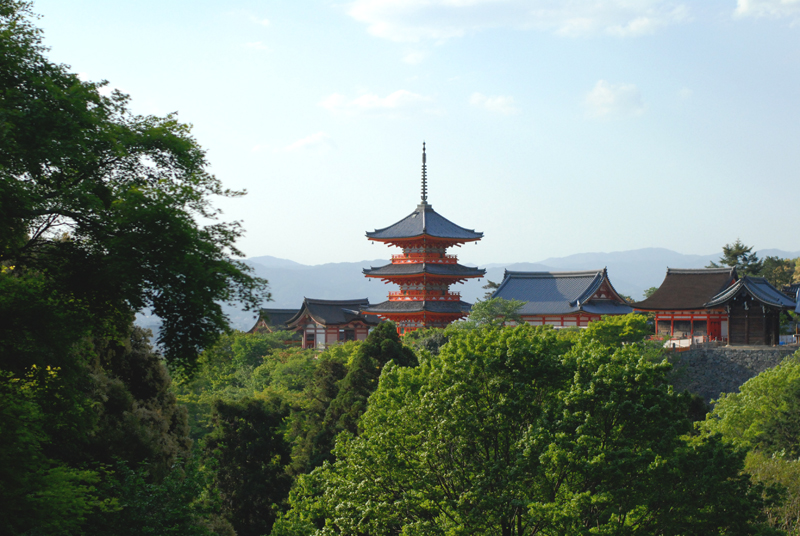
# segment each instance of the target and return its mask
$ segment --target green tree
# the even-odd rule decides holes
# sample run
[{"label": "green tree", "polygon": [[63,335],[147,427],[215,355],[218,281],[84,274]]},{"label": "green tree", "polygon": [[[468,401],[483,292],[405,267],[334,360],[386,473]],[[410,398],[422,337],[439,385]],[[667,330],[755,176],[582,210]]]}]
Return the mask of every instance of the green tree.
[{"label": "green tree", "polygon": [[102,84],[81,81],[64,66],[47,61],[39,30],[31,24],[30,4],[16,0],[0,0],[0,119],[0,227],[0,264],[15,267],[9,277],[43,274],[45,291],[69,297],[73,306],[92,316],[94,330],[114,328],[108,320],[118,318],[125,325],[130,312],[148,307],[164,321],[158,338],[172,364],[191,367],[199,350],[210,345],[228,325],[219,301],[239,301],[254,309],[267,297],[265,282],[250,275],[250,268],[230,256],[240,255],[233,242],[241,235],[240,225],[216,222],[202,227],[198,220],[215,220],[220,212],[210,205],[212,196],[232,197],[241,194],[224,189],[208,171],[205,155],[184,124],[171,115],[164,118],[135,116],[127,110],[128,97],[116,91],[108,98],[97,92]]},{"label": "green tree", "polygon": [[93,488],[101,478],[97,471],[74,468],[61,461],[47,456],[46,448],[52,441],[47,432],[46,414],[42,407],[42,392],[48,389],[47,382],[57,382],[57,371],[49,370],[44,375],[32,374],[25,378],[15,378],[10,373],[0,371],[0,533],[13,536],[33,533],[52,534],[79,530],[89,514],[102,504]]},{"label": "green tree", "polygon": [[425,357],[418,368],[387,367],[362,419],[360,436],[340,434],[335,450],[336,460],[301,478],[291,500],[293,507],[275,526],[273,535],[314,534],[501,534],[510,536],[540,534],[767,534],[759,520],[762,489],[750,485],[749,476],[741,472],[743,455],[712,437],[685,439],[689,427],[684,397],[672,394],[665,381],[669,363],[655,361],[650,349],[637,343],[605,345],[590,337],[582,337],[570,348],[549,328],[522,326],[502,329],[487,328],[455,333],[437,356]]},{"label": "green tree", "polygon": [[269,533],[281,503],[286,499],[291,485],[291,478],[285,471],[290,462],[290,446],[284,438],[285,427],[284,422],[289,410],[279,397],[267,394],[261,397],[244,399],[236,402],[217,401],[214,407],[214,430],[205,438],[204,447],[213,469],[213,487],[220,495],[223,514],[231,523],[239,536],[259,536]]},{"label": "green tree", "polygon": [[726,244],[723,248],[723,254],[719,260],[719,264],[711,261],[707,268],[716,268],[724,266],[735,267],[739,276],[759,276],[763,267],[763,261],[759,259],[755,253],[752,253],[753,246],[747,246],[738,239],[732,244]]},{"label": "green tree", "polygon": [[766,256],[763,261],[763,266],[760,275],[764,277],[774,286],[780,290],[782,287],[790,285],[794,282],[794,277],[796,266],[796,259],[784,259],[772,256]]},{"label": "green tree", "polygon": [[647,289],[643,292],[644,299],[645,298],[646,299],[652,296],[658,289],[658,287],[651,287]]},{"label": "green tree", "polygon": [[487,284],[482,286],[482,288],[487,290],[484,296],[484,300],[488,300],[492,299],[494,292],[499,288],[500,284],[496,282],[487,279]]},{"label": "green tree", "polygon": [[800,353],[785,359],[779,366],[767,370],[743,384],[737,393],[722,394],[715,403],[714,408],[700,427],[705,433],[718,433],[727,441],[743,449],[753,449],[748,455],[746,462],[747,470],[752,473],[755,479],[766,484],[776,484],[784,487],[787,497],[784,504],[767,507],[766,512],[773,526],[781,528],[794,535],[800,534],[800,485],[797,478],[800,473],[800,420],[797,415],[800,410]]},{"label": "green tree", "polygon": [[647,318],[643,315],[635,313],[625,315],[611,315],[598,322],[591,322],[583,332],[582,337],[590,340],[594,340],[604,345],[610,346],[640,342],[652,331],[647,324]]},{"label": "green tree", "polygon": [[493,298],[483,301],[478,301],[473,305],[469,315],[465,320],[451,324],[448,329],[464,329],[469,330],[484,326],[488,326],[499,327],[511,322],[520,323],[524,322],[518,310],[526,303],[518,300],[506,300],[502,298]]}]

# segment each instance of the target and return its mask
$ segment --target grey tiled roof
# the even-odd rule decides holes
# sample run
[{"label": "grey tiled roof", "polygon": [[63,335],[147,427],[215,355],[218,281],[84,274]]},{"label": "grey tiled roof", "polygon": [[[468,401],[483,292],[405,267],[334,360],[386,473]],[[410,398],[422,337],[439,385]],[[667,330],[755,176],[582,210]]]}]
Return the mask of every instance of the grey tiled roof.
[{"label": "grey tiled roof", "polygon": [[680,310],[703,309],[712,298],[730,286],[737,276],[735,268],[687,269],[680,269],[668,268],[664,281],[661,285],[649,298],[633,304],[634,308],[640,310]]},{"label": "grey tiled roof", "polygon": [[360,320],[366,323],[373,324],[379,323],[374,317],[365,316],[361,314],[360,309],[370,306],[367,298],[351,300],[324,300],[304,298],[303,307],[286,323],[289,325],[296,324],[306,313],[316,322],[323,325],[328,325],[345,324],[355,320]]},{"label": "grey tiled roof", "polygon": [[366,233],[367,238],[385,240],[416,237],[424,235],[461,241],[469,241],[478,240],[483,237],[483,233],[461,227],[448,220],[434,211],[431,206],[423,202],[408,216],[391,226]]},{"label": "grey tiled roof", "polygon": [[518,312],[523,315],[554,315],[575,313],[579,311],[600,314],[626,314],[634,311],[627,304],[610,299],[589,300],[607,279],[606,269],[594,271],[557,272],[524,272],[506,271],[503,282],[493,294],[494,298],[512,299],[526,302]]},{"label": "grey tiled roof", "polygon": [[481,277],[485,274],[485,270],[456,264],[408,263],[410,264],[390,264],[380,267],[372,267],[368,269],[363,269],[363,273],[367,276],[381,277],[386,276],[412,275],[425,274],[455,276],[464,278]]},{"label": "grey tiled roof", "polygon": [[285,327],[286,322],[295,316],[299,311],[299,309],[282,309],[262,308],[260,311],[260,315],[269,326]]},{"label": "grey tiled roof", "polygon": [[375,305],[364,308],[362,311],[375,314],[390,313],[415,312],[420,312],[425,311],[439,313],[468,313],[472,304],[462,301],[386,301]]},{"label": "grey tiled roof", "polygon": [[754,277],[746,276],[741,279],[712,298],[706,305],[706,307],[715,307],[723,305],[736,296],[743,289],[762,304],[783,309],[795,309],[797,306],[796,302],[788,297],[773,286],[763,277]]}]

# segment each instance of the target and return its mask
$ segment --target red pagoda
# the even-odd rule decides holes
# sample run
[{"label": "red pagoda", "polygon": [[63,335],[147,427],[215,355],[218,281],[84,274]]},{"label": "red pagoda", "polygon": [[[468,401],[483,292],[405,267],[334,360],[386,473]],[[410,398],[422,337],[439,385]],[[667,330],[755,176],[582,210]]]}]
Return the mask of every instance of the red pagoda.
[{"label": "red pagoda", "polygon": [[447,249],[464,243],[477,241],[484,237],[482,233],[460,227],[437,213],[427,202],[427,178],[425,146],[423,142],[422,167],[422,189],[421,202],[410,215],[389,227],[366,233],[368,240],[385,243],[402,249],[402,254],[392,256],[391,264],[376,268],[364,269],[365,277],[380,278],[386,283],[395,283],[400,289],[389,293],[388,301],[362,309],[363,313],[376,315],[394,322],[400,334],[427,327],[443,327],[467,314],[472,305],[461,300],[459,293],[448,291],[453,283],[461,283],[471,278],[482,278],[486,270],[459,265],[456,256],[447,254]]}]

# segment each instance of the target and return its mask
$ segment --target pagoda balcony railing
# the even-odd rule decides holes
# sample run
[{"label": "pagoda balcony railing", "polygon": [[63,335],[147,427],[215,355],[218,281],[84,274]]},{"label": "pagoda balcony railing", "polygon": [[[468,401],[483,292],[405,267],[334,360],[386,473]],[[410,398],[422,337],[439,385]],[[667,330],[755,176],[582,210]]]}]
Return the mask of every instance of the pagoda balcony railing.
[{"label": "pagoda balcony railing", "polygon": [[423,253],[411,253],[407,254],[392,255],[391,260],[393,264],[425,263],[438,264],[457,264],[457,255],[445,255],[439,256]]},{"label": "pagoda balcony railing", "polygon": [[404,291],[392,291],[388,293],[389,301],[460,301],[461,298],[460,293],[454,292],[426,291],[424,290],[408,290]]}]

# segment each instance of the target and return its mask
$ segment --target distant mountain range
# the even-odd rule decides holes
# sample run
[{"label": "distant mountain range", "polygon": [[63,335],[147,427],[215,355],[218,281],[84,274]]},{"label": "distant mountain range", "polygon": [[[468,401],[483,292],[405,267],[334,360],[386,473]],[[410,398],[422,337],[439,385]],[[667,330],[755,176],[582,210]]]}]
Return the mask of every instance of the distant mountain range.
[{"label": "distant mountain range", "polygon": [[[527,271],[559,271],[608,269],[609,277],[616,290],[636,300],[642,299],[644,290],[661,284],[668,268],[702,268],[719,259],[721,253],[705,255],[686,255],[662,248],[646,248],[635,250],[606,253],[585,253],[546,259],[533,263],[499,263],[482,266],[487,269],[486,278],[452,286],[452,290],[460,292],[464,301],[472,302],[483,297],[486,291],[482,287],[488,280],[502,282],[504,270]],[[384,301],[388,293],[393,287],[363,276],[362,269],[389,263],[384,259],[315,265],[305,265],[290,260],[267,256],[249,258],[245,262],[253,268],[255,274],[268,280],[273,300],[263,307],[284,308],[299,308],[304,297],[323,299],[347,299],[367,297],[373,303]],[[255,315],[225,306],[234,329],[248,330],[255,322]],[[785,258],[800,257],[800,252],[790,252],[774,249],[757,251],[759,258],[774,256]],[[158,320],[151,316],[140,315],[137,323],[146,327],[155,328]]]}]

